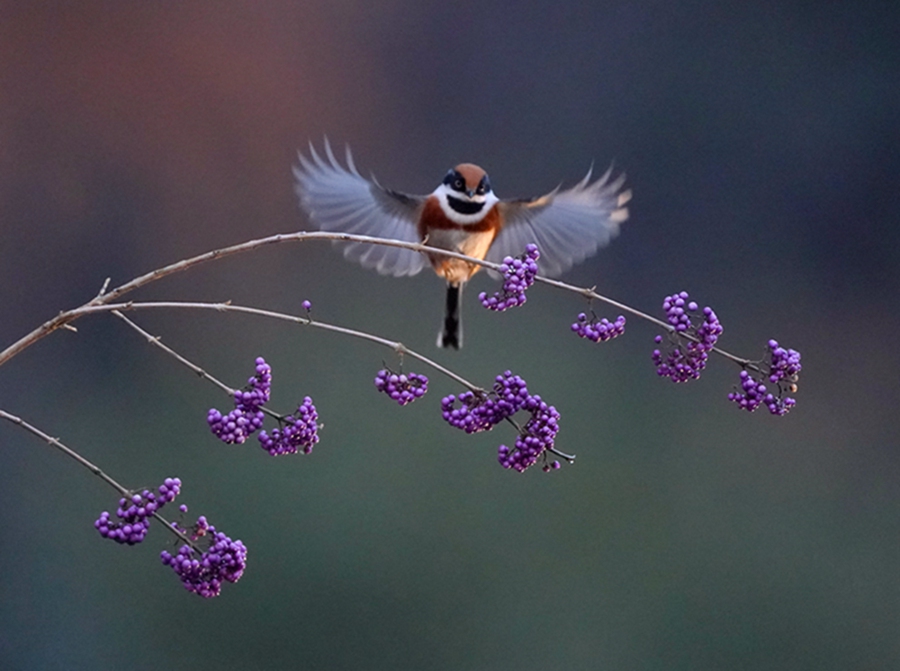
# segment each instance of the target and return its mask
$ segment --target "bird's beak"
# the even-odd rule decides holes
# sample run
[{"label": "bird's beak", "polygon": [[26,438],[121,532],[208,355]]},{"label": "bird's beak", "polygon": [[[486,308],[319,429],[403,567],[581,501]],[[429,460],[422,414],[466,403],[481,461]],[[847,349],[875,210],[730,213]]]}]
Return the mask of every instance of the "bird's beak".
[{"label": "bird's beak", "polygon": [[467,196],[471,199],[474,195],[474,190],[472,189],[467,189],[466,192]]}]

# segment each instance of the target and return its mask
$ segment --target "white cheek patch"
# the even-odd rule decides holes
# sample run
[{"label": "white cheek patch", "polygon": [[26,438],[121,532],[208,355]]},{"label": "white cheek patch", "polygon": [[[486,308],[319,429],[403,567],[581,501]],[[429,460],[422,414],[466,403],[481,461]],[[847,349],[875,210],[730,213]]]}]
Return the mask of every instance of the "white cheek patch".
[{"label": "white cheek patch", "polygon": [[477,203],[484,203],[484,206],[477,212],[470,214],[465,214],[458,212],[452,208],[448,201],[448,196],[459,198],[460,195],[451,191],[446,185],[442,184],[435,189],[432,195],[436,196],[443,212],[448,219],[460,225],[469,225],[479,223],[484,217],[499,200],[491,191],[483,196],[474,196],[470,202]]}]

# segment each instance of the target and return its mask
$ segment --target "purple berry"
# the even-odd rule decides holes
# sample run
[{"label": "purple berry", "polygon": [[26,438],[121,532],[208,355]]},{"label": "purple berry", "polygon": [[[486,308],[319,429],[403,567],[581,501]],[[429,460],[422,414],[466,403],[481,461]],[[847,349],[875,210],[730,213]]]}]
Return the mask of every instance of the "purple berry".
[{"label": "purple berry", "polygon": [[[525,380],[509,371],[495,377],[495,383],[489,392],[463,392],[457,396],[451,395],[442,399],[442,416],[449,424],[468,433],[473,433],[490,430],[497,424],[521,411],[525,411],[531,415],[523,427],[512,448],[502,444],[498,450],[498,460],[502,466],[522,472],[532,465],[542,456],[546,459],[546,452],[553,448],[558,426],[559,414],[553,406],[548,406],[539,396],[529,394]],[[558,468],[558,462],[554,462],[550,469]]]},{"label": "purple berry", "polygon": [[388,369],[381,369],[373,380],[377,390],[386,394],[400,405],[403,406],[421,397],[428,391],[428,380],[426,376],[414,373],[396,374]]},{"label": "purple berry", "polygon": [[94,524],[102,537],[111,539],[122,544],[134,545],[142,541],[149,530],[150,518],[167,503],[173,501],[180,491],[181,481],[177,478],[166,478],[163,484],[158,487],[158,495],[144,488],[140,494],[136,493],[128,497],[120,499],[116,515],[121,521],[117,522],[110,519],[110,514],[104,510]]},{"label": "purple berry", "polygon": [[301,450],[305,454],[311,453],[313,446],[320,440],[317,433],[318,427],[318,414],[311,398],[307,396],[294,413],[281,420],[281,428],[273,429],[271,435],[264,430],[259,433],[258,438],[262,448],[266,450],[273,456],[288,454],[294,454]]},{"label": "purple berry", "polygon": [[741,384],[741,392],[732,392],[728,394],[728,399],[736,403],[743,409],[752,412],[763,402],[766,394],[766,385],[752,377],[746,370],[742,370],[740,374]]},{"label": "purple berry", "polygon": [[538,270],[537,259],[541,256],[535,243],[527,244],[524,254],[517,257],[506,256],[500,268],[504,278],[504,283],[500,291],[490,296],[485,292],[479,293],[479,300],[485,308],[496,311],[504,311],[512,307],[523,305],[527,300],[525,292],[534,283]]},{"label": "purple berry", "polygon": [[624,333],[626,320],[624,316],[620,315],[614,322],[609,322],[605,317],[598,320],[596,316],[592,314],[590,321],[585,313],[580,313],[577,318],[577,321],[571,325],[571,330],[576,333],[579,337],[586,338],[595,342],[604,342],[612,339]]},{"label": "purple berry", "polygon": [[[673,329],[670,333],[668,346],[664,351],[658,348],[653,350],[652,357],[659,376],[666,377],[677,383],[699,378],[701,372],[705,367],[709,356],[723,330],[714,311],[709,306],[702,309],[702,319],[696,327],[690,313],[696,313],[699,306],[695,301],[688,301],[689,296],[686,290],[665,298],[663,306],[668,322]],[[663,343],[663,336],[657,335],[653,341],[659,345]]]},{"label": "purple berry", "polygon": [[194,541],[202,537],[209,542],[209,548],[200,553],[185,543],[174,556],[167,551],[161,552],[160,557],[163,564],[171,567],[187,590],[204,598],[219,596],[223,581],[235,583],[240,579],[246,567],[247,549],[240,540],[234,541],[223,533],[217,532],[214,526],[208,524],[206,518],[201,516],[190,534]]},{"label": "purple berry", "polygon": [[[741,370],[741,391],[728,393],[728,398],[741,408],[752,412],[761,404],[765,404],[771,414],[781,416],[788,413],[796,403],[795,399],[785,394],[796,392],[799,373],[802,367],[800,363],[801,355],[797,351],[780,347],[777,341],[771,339],[768,343],[770,358],[768,362],[762,362],[756,371]],[[767,387],[763,380],[775,385],[775,393],[767,392]]]},{"label": "purple berry", "polygon": [[524,409],[531,413],[531,417],[525,425],[516,440],[514,450],[501,444],[498,450],[498,460],[504,468],[510,468],[522,472],[534,464],[546,450],[553,448],[556,435],[559,429],[558,422],[560,415],[553,406],[549,406],[541,400],[540,396],[529,396]]},{"label": "purple berry", "polygon": [[[512,375],[511,371],[506,371],[501,375],[497,376],[492,391],[485,394],[481,393],[477,395],[471,391],[461,393],[457,396],[451,395],[444,398],[441,403],[443,418],[451,425],[470,433],[491,430],[493,426],[518,412],[523,406],[528,397],[528,393],[525,381],[517,375]],[[458,400],[460,407],[455,406]]]},{"label": "purple berry", "polygon": [[248,380],[248,387],[234,392],[235,408],[224,416],[215,407],[208,411],[207,422],[212,432],[222,441],[231,444],[241,444],[251,435],[262,427],[264,418],[261,407],[269,401],[272,378],[270,366],[260,356],[256,361],[256,374]]}]

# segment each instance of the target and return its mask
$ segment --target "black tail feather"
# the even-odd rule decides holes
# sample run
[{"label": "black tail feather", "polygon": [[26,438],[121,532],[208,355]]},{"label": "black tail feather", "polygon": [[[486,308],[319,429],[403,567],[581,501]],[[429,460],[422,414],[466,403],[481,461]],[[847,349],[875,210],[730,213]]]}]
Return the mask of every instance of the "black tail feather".
[{"label": "black tail feather", "polygon": [[443,348],[449,347],[457,350],[461,348],[462,344],[462,333],[461,314],[460,309],[463,284],[448,284],[447,289],[445,315],[442,329],[439,333],[437,341],[437,346]]}]

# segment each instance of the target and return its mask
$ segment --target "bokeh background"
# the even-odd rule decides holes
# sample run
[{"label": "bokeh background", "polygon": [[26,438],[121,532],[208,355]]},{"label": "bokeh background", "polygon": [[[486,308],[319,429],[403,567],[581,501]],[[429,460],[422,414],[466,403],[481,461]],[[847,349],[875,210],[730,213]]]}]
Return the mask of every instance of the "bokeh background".
[{"label": "bokeh background", "polygon": [[769,337],[802,351],[804,367],[796,411],[784,418],[742,413],[724,398],[738,380],[736,366],[717,358],[699,381],[678,387],[655,376],[649,357],[655,329],[632,318],[625,337],[597,346],[567,332],[584,300],[537,286],[522,309],[496,315],[479,308],[474,295],[494,285],[479,275],[465,301],[466,347],[460,354],[433,349],[444,289],[433,275],[386,279],[345,262],[327,243],[284,245],[196,269],[135,292],[134,299],[223,300],[297,313],[308,298],[317,318],[395,338],[482,384],[512,368],[563,414],[558,446],[579,455],[575,465],[551,474],[506,472],[496,464],[496,446],[513,438],[508,430],[468,437],[439,420],[439,398],[460,389],[432,372],[427,398],[402,409],[376,393],[371,379],[395,354],[358,341],[275,323],[222,314],[142,313],[135,319],[178,351],[236,387],[262,354],[274,367],[273,408],[287,412],[305,395],[313,395],[325,425],[313,456],[272,459],[254,445],[222,446],[204,427],[208,407],[228,408],[228,398],[150,346],[112,317],[92,317],[41,341],[0,369],[0,406],[66,441],[129,486],[149,486],[176,474],[185,481],[181,501],[250,548],[247,574],[213,601],[188,594],[156,557],[171,540],[157,527],[138,548],[100,540],[91,522],[116,503],[116,493],[71,461],[12,425],[0,425],[0,661],[2,669],[223,668],[272,669],[884,669],[900,667],[900,464],[897,403],[900,260],[900,19],[895,3],[676,0],[631,2],[308,1],[260,3],[3,3],[0,38],[0,346],[6,346],[54,314],[89,300],[109,276],[114,286],[151,269],[216,247],[308,226],[296,207],[290,168],[307,141],[352,145],[358,166],[392,189],[428,193],[451,165],[466,160],[485,165],[500,196],[531,196],[580,179],[590,164],[624,170],[634,194],[632,217],[614,244],[565,278],[654,313],[665,294],[682,289],[715,308],[726,328],[721,345],[743,356],[761,356]]}]

